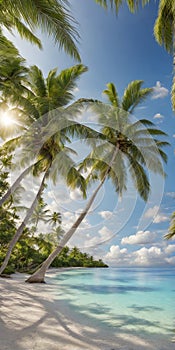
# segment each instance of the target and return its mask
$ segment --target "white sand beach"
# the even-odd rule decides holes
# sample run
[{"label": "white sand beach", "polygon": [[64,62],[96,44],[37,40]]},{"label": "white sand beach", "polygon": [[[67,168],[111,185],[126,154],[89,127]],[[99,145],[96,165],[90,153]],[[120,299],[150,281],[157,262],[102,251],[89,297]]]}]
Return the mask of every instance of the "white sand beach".
[{"label": "white sand beach", "polygon": [[104,328],[98,327],[98,324],[91,322],[83,316],[76,315],[71,313],[65,302],[59,300],[58,293],[56,293],[54,284],[29,284],[25,283],[26,276],[21,274],[17,274],[9,279],[0,279],[0,302],[1,310],[0,333],[0,349],[3,350],[119,350],[173,350],[175,346],[172,342],[162,339],[160,334],[159,339],[147,339],[141,336],[124,333],[112,328]]}]

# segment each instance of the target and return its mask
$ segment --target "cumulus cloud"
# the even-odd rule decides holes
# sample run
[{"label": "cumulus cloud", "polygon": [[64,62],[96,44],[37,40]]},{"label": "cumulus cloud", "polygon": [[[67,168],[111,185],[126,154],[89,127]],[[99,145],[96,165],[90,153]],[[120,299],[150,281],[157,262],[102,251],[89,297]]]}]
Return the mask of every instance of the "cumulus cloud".
[{"label": "cumulus cloud", "polygon": [[150,208],[145,212],[144,217],[147,218],[151,218],[155,217],[159,210],[159,206],[155,205],[155,206]]},{"label": "cumulus cloud", "polygon": [[71,191],[70,192],[70,198],[75,201],[76,201],[82,200],[82,191],[81,193],[80,189],[76,188],[75,190]]},{"label": "cumulus cloud", "polygon": [[86,247],[93,248],[94,248],[111,239],[112,235],[113,234],[111,230],[110,230],[105,226],[103,226],[98,232],[98,233],[94,235],[94,237],[92,237],[92,235],[87,234],[86,237],[86,239],[84,239],[81,245],[84,248],[88,248]]},{"label": "cumulus cloud", "polygon": [[165,248],[165,252],[168,254],[171,254],[175,252],[175,244],[171,244],[169,245]]},{"label": "cumulus cloud", "polygon": [[159,207],[157,206],[153,206],[155,207],[150,208],[145,212],[144,217],[147,218],[151,218],[153,219],[153,223],[157,224],[163,222],[165,222],[169,220],[169,217],[159,212]]},{"label": "cumulus cloud", "polygon": [[110,218],[112,216],[112,212],[108,211],[102,211],[98,213],[102,218],[106,220]]},{"label": "cumulus cloud", "polygon": [[156,99],[163,98],[167,96],[169,92],[169,90],[161,85],[160,81],[157,81],[155,87],[154,85],[153,90],[152,99]]},{"label": "cumulus cloud", "polygon": [[175,256],[170,256],[173,252],[174,251],[174,247],[165,247],[165,249],[162,247],[152,246],[148,248],[144,247],[141,248],[132,252],[129,252],[126,248],[120,249],[121,248],[117,245],[112,245],[110,248],[109,252],[105,255],[103,259],[108,265],[112,266],[127,267],[132,266],[137,267],[147,267],[156,266],[175,265]]},{"label": "cumulus cloud", "polygon": [[147,244],[153,242],[155,240],[156,234],[152,232],[148,231],[139,231],[134,235],[127,236],[122,238],[121,243],[123,244],[127,244],[131,245],[136,244]]},{"label": "cumulus cloud", "polygon": [[121,264],[125,265],[126,261],[127,263],[128,252],[126,248],[120,249],[121,248],[117,245],[113,245],[110,247],[110,251],[106,254],[105,259],[105,260],[109,265],[114,266],[121,266]]},{"label": "cumulus cloud", "polygon": [[169,217],[165,215],[161,214],[159,214],[154,218],[153,223],[158,224],[162,222],[164,222],[169,221]]},{"label": "cumulus cloud", "polygon": [[147,266],[161,265],[162,263],[161,257],[162,259],[163,257],[163,253],[161,249],[161,248],[152,246],[154,247],[152,247],[148,248],[144,247],[137,251],[136,251],[133,253],[134,261],[136,265]]}]

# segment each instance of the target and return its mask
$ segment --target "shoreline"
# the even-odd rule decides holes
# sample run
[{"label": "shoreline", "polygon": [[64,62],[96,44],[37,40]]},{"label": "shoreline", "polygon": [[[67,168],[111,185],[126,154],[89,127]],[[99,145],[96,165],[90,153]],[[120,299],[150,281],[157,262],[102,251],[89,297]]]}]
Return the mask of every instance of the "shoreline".
[{"label": "shoreline", "polygon": [[[0,278],[1,298],[1,313],[0,334],[1,350],[142,350],[169,350],[174,349],[174,345],[171,341],[167,341],[161,337],[149,340],[144,334],[140,335],[130,332],[123,332],[119,329],[104,325],[99,325],[97,320],[95,321],[77,312],[76,309],[72,310],[69,306],[69,300],[64,299],[61,292],[54,283],[44,284],[25,284],[26,274],[15,274],[11,279]],[[53,274],[70,270],[75,270],[75,268],[61,268],[47,271],[46,283]]]}]

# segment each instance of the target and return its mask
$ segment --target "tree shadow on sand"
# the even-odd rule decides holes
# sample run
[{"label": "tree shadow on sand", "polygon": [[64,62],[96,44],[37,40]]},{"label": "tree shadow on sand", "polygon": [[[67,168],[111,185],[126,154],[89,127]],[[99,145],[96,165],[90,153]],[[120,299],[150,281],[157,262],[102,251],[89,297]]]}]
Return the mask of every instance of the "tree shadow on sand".
[{"label": "tree shadow on sand", "polygon": [[[3,280],[1,288],[1,319],[0,328],[1,350],[58,350],[63,349],[68,350],[99,350],[103,349],[108,350],[119,350],[124,349],[133,350],[140,349],[144,350],[149,349],[153,350],[158,348],[157,339],[161,345],[161,350],[173,350],[174,346],[168,339],[164,340],[158,323],[156,326],[160,333],[155,334],[155,343],[148,339],[153,336],[150,331],[140,333],[135,331],[126,331],[125,326],[129,324],[144,326],[144,320],[135,316],[129,318],[124,315],[117,315],[114,326],[110,325],[107,318],[102,320],[97,316],[103,314],[108,314],[109,309],[94,303],[90,307],[73,305],[70,299],[66,299],[58,289],[58,285],[31,285],[25,284],[23,279],[20,283],[16,280]],[[150,329],[156,324],[149,324]]]}]

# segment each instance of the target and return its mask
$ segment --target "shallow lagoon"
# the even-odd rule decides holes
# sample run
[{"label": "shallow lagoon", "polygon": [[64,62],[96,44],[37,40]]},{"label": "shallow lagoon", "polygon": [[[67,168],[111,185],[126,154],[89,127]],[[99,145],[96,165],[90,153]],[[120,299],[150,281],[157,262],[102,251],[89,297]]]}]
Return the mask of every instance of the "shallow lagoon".
[{"label": "shallow lagoon", "polygon": [[141,334],[148,339],[154,338],[167,340],[171,342],[174,337],[175,319],[175,271],[173,268],[169,269],[162,268],[158,269],[143,269],[109,268],[107,269],[76,269],[65,271],[50,275],[53,283],[56,284],[56,290],[60,299],[64,300],[69,310],[75,317],[82,318],[82,323],[86,318],[86,323],[103,328],[106,330],[115,330],[118,332],[130,334]]}]

